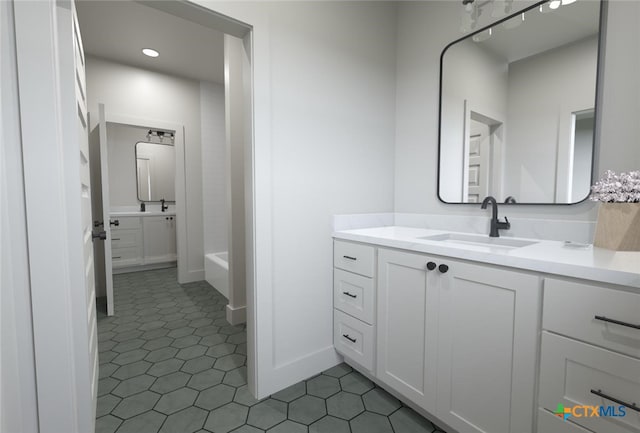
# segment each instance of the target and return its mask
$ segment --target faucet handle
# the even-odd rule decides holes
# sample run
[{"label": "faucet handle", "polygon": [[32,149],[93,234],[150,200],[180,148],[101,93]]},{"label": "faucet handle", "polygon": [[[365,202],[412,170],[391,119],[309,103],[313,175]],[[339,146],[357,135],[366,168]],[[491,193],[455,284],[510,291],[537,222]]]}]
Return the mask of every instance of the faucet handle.
[{"label": "faucet handle", "polygon": [[507,217],[505,216],[505,222],[497,221],[498,228],[508,230],[510,229],[510,223]]}]

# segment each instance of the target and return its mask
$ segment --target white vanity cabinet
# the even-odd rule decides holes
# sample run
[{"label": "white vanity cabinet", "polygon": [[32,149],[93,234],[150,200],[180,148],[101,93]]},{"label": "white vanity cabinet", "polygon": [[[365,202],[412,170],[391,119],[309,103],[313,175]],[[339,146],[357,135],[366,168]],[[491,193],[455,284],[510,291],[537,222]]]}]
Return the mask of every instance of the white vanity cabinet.
[{"label": "white vanity cabinet", "polygon": [[378,255],[377,326],[377,364],[376,377],[382,382],[429,412],[435,413],[436,403],[438,300],[438,283],[436,274],[427,270],[426,264],[433,260],[425,255],[379,248]]},{"label": "white vanity cabinet", "polygon": [[459,432],[525,433],[533,431],[535,399],[541,283],[541,278],[534,274],[445,258],[436,261],[439,269],[442,264],[448,267],[445,273],[438,272],[438,361],[437,370],[438,390],[436,416]]},{"label": "white vanity cabinet", "polygon": [[533,421],[537,343],[538,317],[540,305],[540,278],[535,275],[441,257],[380,248],[378,254],[377,378],[384,383],[460,432],[531,432]]},{"label": "white vanity cabinet", "polygon": [[122,268],[130,266],[143,265],[142,222],[140,217],[118,217],[109,219],[113,222],[117,222],[118,225],[113,225],[111,229],[111,247],[112,265],[114,269]]},{"label": "white vanity cabinet", "polygon": [[[564,424],[572,426],[579,425],[597,433],[640,433],[640,294],[619,288],[610,288],[605,286],[554,278],[546,278],[545,283],[539,393],[540,419],[552,418],[560,403],[566,408],[581,406],[604,407],[606,416],[595,416],[589,411],[579,410],[568,417]],[[539,423],[538,433],[545,433],[543,423]]]},{"label": "white vanity cabinet", "polygon": [[[370,325],[352,316],[347,307],[333,314],[336,318],[334,343],[338,351],[353,361],[354,355],[345,351],[340,318],[347,316],[347,325],[374,332],[375,351],[373,377],[388,388],[460,432],[524,433],[533,431],[534,420],[541,282],[539,275],[437,256],[394,249],[352,244],[370,248],[372,258],[377,254],[377,269],[372,273],[376,300],[375,319]],[[345,279],[343,270],[334,269],[334,307],[339,308]],[[346,242],[335,240],[334,261],[341,260]],[[349,293],[356,294],[358,290],[350,289]]]},{"label": "white vanity cabinet", "polygon": [[175,261],[177,256],[176,251],[176,231],[175,216],[149,216],[143,218],[144,260],[146,264],[154,264]]},{"label": "white vanity cabinet", "polygon": [[370,373],[374,370],[375,336],[374,310],[375,300],[374,262],[375,250],[372,246],[349,242],[334,241],[334,345],[336,350],[352,362],[357,364]]},{"label": "white vanity cabinet", "polygon": [[142,269],[142,266],[163,264],[175,262],[177,258],[176,237],[176,215],[159,215],[121,216],[111,216],[111,221],[118,221],[118,225],[111,228],[112,263],[114,271],[119,273]]}]

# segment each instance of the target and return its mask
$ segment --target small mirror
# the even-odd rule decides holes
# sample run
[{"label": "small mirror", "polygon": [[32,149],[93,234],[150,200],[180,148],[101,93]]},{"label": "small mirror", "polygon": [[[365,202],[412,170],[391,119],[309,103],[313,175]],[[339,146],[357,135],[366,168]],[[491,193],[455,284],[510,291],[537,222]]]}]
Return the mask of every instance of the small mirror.
[{"label": "small mirror", "polygon": [[137,192],[138,200],[146,202],[153,201],[159,201],[163,199],[167,201],[175,201],[175,148],[173,145],[152,143],[148,142],[138,142],[135,147],[137,186]]},{"label": "small mirror", "polygon": [[[593,0],[541,2],[493,25],[479,30],[447,46],[441,55],[439,169],[438,197],[445,203],[473,203],[491,194],[500,202],[531,204],[567,204],[580,202],[588,196],[592,178],[600,32],[601,3]],[[490,7],[498,1],[479,2],[475,7]]]}]

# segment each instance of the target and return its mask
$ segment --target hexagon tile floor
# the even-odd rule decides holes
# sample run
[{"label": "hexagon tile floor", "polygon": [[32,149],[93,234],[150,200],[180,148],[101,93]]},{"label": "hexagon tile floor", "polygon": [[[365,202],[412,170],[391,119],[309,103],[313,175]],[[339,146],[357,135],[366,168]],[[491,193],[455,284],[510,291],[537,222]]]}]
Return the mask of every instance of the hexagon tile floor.
[{"label": "hexagon tile floor", "polygon": [[246,385],[246,334],[244,326],[230,326],[225,317],[226,299],[205,281],[181,285],[176,283],[176,268],[114,275],[115,315],[110,318],[101,313],[98,320],[100,363],[96,433],[228,433],[420,433],[443,432],[345,364],[339,365],[315,377],[292,386],[261,401],[256,401],[248,392]]}]

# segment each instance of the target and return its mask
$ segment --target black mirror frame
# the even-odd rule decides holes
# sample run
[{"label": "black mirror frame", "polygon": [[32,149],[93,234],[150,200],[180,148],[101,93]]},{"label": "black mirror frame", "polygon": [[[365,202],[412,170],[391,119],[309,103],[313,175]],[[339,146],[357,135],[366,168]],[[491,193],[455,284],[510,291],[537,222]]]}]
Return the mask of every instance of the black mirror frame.
[{"label": "black mirror frame", "polygon": [[[600,0],[598,47],[596,72],[595,105],[595,113],[593,139],[593,146],[591,162],[591,185],[593,185],[598,169],[598,162],[596,158],[600,152],[600,141],[601,119],[602,82],[604,74],[604,49],[606,37],[606,28],[608,0]],[[477,206],[477,203],[447,202],[440,196],[441,152],[442,130],[442,103],[443,69],[444,55],[450,47],[473,36],[510,19],[549,2],[551,0],[542,0],[532,5],[494,22],[493,22],[446,45],[440,56],[438,123],[438,146],[436,194],[440,202],[451,205],[458,205]],[[589,194],[581,200],[573,203],[501,203],[501,206],[506,205],[512,206],[517,205],[568,206],[582,203],[589,199]]]}]

